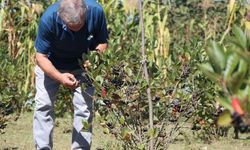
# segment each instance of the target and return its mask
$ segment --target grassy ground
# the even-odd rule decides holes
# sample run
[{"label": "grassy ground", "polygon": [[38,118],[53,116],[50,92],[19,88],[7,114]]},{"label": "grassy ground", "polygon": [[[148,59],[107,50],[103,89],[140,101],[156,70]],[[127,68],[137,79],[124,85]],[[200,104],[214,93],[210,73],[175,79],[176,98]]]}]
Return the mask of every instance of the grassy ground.
[{"label": "grassy ground", "polygon": [[[0,135],[0,150],[33,150],[34,148],[32,133],[32,121],[33,113],[23,113],[20,118],[16,121],[9,122],[4,134]],[[210,144],[205,144],[194,139],[190,136],[188,141],[180,138],[174,142],[176,143],[171,144],[169,148],[171,150],[250,150],[250,140],[247,138],[250,134],[241,134],[239,140],[232,139],[232,135],[226,138],[222,138],[218,140],[214,141]],[[54,150],[70,150],[71,132],[71,119],[68,117],[64,119],[60,118],[56,120],[56,125],[54,135]],[[97,148],[101,148],[107,150],[119,150],[119,145],[115,139],[115,138],[110,135],[104,134],[101,127],[97,125],[94,125],[94,134],[93,141],[92,150],[96,150]]]},{"label": "grassy ground", "polygon": [[[30,113],[26,113],[22,114],[18,120],[16,121],[9,122],[7,127],[5,130],[5,134],[0,135],[0,150],[33,150],[34,148],[33,138],[32,131],[32,123],[33,115],[30,111]],[[65,119],[60,118],[56,119],[56,126],[54,132],[54,150],[70,150],[71,140],[71,132],[72,126],[70,117],[63,118]],[[99,126],[94,125],[94,134],[92,148],[94,150],[98,148],[100,148],[112,150],[112,146],[114,148],[113,150],[117,149],[117,144],[115,141],[114,137],[104,134],[101,127]]]}]

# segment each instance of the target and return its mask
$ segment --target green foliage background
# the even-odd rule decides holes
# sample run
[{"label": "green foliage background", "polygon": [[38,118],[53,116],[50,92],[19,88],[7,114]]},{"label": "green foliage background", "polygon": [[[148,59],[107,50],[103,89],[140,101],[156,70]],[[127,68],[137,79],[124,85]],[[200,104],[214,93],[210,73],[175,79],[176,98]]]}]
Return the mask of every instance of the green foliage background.
[{"label": "green foliage background", "polygon": [[[242,0],[236,2],[233,11],[229,11],[228,1],[220,0],[143,0],[143,11],[145,26],[147,61],[152,90],[154,109],[154,123],[156,127],[152,132],[148,128],[148,107],[146,93],[146,83],[143,77],[141,62],[143,59],[140,52],[141,46],[141,30],[137,8],[135,1],[125,0],[98,0],[104,7],[110,33],[109,48],[103,55],[93,52],[88,55],[92,65],[90,74],[95,80],[96,89],[95,104],[96,113],[107,132],[114,134],[123,141],[125,148],[145,149],[148,138],[157,137],[162,133],[167,134],[156,141],[156,146],[165,147],[159,141],[171,141],[172,134],[164,132],[164,128],[172,122],[176,124],[183,121],[190,122],[193,130],[198,130],[197,135],[205,139],[210,139],[216,134],[215,117],[215,98],[219,91],[219,86],[208,80],[196,66],[208,60],[205,50],[209,39],[223,41],[224,37],[231,34],[230,30],[226,32],[234,23],[241,26],[245,23],[245,17],[248,7],[246,1]],[[9,108],[18,112],[27,107],[32,108],[33,104],[32,96],[34,96],[34,77],[33,68],[35,64],[34,56],[35,52],[33,47],[38,23],[42,12],[53,1],[39,0],[22,1],[12,0],[2,1],[0,15],[1,28],[0,33],[0,61],[1,67],[0,94],[0,126],[4,127]],[[68,90],[63,88],[58,97],[56,111],[58,116],[63,116],[65,112],[72,112],[72,107]],[[101,88],[107,89],[107,96],[101,96]],[[179,111],[175,110],[174,102],[178,101]],[[178,130],[173,128],[172,130],[178,135]],[[161,124],[166,124],[162,128]]]}]

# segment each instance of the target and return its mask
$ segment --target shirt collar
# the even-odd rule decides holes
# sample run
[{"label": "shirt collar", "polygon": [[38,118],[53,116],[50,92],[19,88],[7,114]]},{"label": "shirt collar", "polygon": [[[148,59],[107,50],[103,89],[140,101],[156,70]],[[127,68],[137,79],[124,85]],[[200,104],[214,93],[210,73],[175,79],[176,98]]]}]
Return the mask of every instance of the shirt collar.
[{"label": "shirt collar", "polygon": [[68,31],[68,29],[66,25],[63,21],[58,14],[57,12],[56,15],[56,22],[62,25],[62,28],[66,31]]}]

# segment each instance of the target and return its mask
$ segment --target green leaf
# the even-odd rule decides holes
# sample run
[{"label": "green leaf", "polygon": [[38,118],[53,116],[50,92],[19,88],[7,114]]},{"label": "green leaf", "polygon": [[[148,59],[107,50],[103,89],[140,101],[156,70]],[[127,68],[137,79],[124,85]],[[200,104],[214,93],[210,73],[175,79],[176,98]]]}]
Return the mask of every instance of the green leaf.
[{"label": "green leaf", "polygon": [[248,97],[249,98],[250,89],[248,84],[241,92],[241,93],[238,94],[242,97]]},{"label": "green leaf", "polygon": [[219,126],[226,127],[230,125],[231,125],[232,120],[231,115],[231,113],[227,110],[226,110],[219,116],[218,121],[219,122],[217,122]]},{"label": "green leaf", "polygon": [[90,122],[89,124],[87,120],[83,120],[82,122],[83,126],[82,131],[84,132],[85,131],[89,131],[89,130],[91,126]]},{"label": "green leaf", "polygon": [[227,87],[228,87],[233,94],[237,92],[242,84],[244,80],[244,78],[248,70],[247,66],[248,68],[248,66],[246,62],[242,59],[241,59],[239,63],[238,69],[237,72],[233,73],[232,75],[226,82]]},{"label": "green leaf", "polygon": [[243,53],[245,50],[243,46],[242,48],[242,46],[238,41],[238,40],[232,37],[232,38],[229,39],[229,40],[236,48],[235,49],[236,53],[238,50],[239,55],[240,53],[239,52]]},{"label": "green leaf", "polygon": [[241,72],[246,73],[248,68],[248,67],[247,63],[243,60],[240,60],[239,69],[238,67],[238,72]]},{"label": "green leaf", "polygon": [[146,144],[142,143],[137,146],[139,150],[144,150],[145,149],[145,145]]},{"label": "green leaf", "polygon": [[241,28],[235,25],[234,25],[232,29],[232,31],[234,34],[236,38],[237,42],[239,42],[239,43],[244,50],[246,50],[247,43],[247,39],[245,34]]},{"label": "green leaf", "polygon": [[148,135],[151,139],[154,135],[154,128],[150,128],[148,131]]},{"label": "green leaf", "polygon": [[221,105],[227,109],[231,112],[234,112],[234,110],[231,104],[231,100],[228,98],[220,98],[222,97],[216,99],[220,104]]},{"label": "green leaf", "polygon": [[105,134],[109,134],[110,132],[108,128],[103,128],[103,133]]},{"label": "green leaf", "polygon": [[221,73],[222,70],[224,70],[226,62],[225,55],[223,48],[217,43],[215,41],[211,41],[209,47],[207,49],[207,53],[209,57],[209,59],[213,68],[216,73]]},{"label": "green leaf", "polygon": [[[103,118],[102,117],[98,111],[95,111],[95,117],[97,121],[99,121]],[[104,105],[105,105],[105,104],[104,103]]]},{"label": "green leaf", "polygon": [[125,66],[125,70],[128,76],[132,76],[133,74],[132,70],[130,68],[126,67]]},{"label": "green leaf", "polygon": [[216,73],[214,71],[212,67],[209,63],[205,63],[207,64],[202,64],[198,66],[201,71],[211,80],[216,82],[220,79],[220,75],[219,75]]},{"label": "green leaf", "polygon": [[101,86],[103,84],[104,80],[102,76],[98,75],[97,77],[96,75],[96,81],[99,82],[100,82]]},{"label": "green leaf", "polygon": [[119,120],[120,124],[122,124],[122,126],[125,122],[125,117],[123,116],[121,116]]},{"label": "green leaf", "polygon": [[238,91],[240,87],[243,82],[245,74],[244,72],[237,72],[233,74],[232,77],[227,80],[226,84],[229,90],[234,94]]},{"label": "green leaf", "polygon": [[156,138],[158,136],[159,132],[158,130],[154,128],[150,128],[148,131],[148,136],[151,138]]},{"label": "green leaf", "polygon": [[224,77],[226,81],[231,75],[237,66],[239,61],[239,58],[237,54],[232,54],[228,56],[226,66],[224,73]]},{"label": "green leaf", "polygon": [[241,50],[240,48],[235,48],[235,52],[249,64],[250,64],[250,58],[249,60],[250,56],[250,52]]}]

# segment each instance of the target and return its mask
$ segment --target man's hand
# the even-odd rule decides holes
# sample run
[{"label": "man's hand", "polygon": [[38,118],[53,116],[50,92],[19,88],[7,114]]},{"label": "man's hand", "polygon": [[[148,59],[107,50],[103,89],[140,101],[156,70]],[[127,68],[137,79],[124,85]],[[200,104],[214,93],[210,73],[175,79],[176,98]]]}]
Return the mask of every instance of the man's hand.
[{"label": "man's hand", "polygon": [[102,53],[108,48],[108,44],[106,43],[102,43],[104,44],[98,44],[96,48],[97,51],[101,53]]},{"label": "man's hand", "polygon": [[62,72],[61,77],[59,81],[65,86],[71,89],[74,89],[79,86],[79,81],[77,81],[73,74],[67,73],[63,73]]},{"label": "man's hand", "polygon": [[59,81],[61,83],[65,86],[71,89],[74,89],[79,86],[79,81],[77,81],[73,74],[67,73],[62,73],[57,70],[48,58],[46,54],[38,53],[36,53],[36,61],[38,66],[49,76],[55,80]]}]

